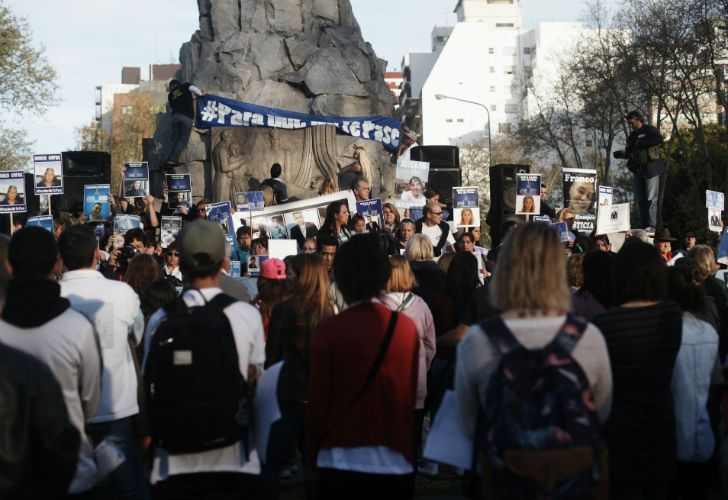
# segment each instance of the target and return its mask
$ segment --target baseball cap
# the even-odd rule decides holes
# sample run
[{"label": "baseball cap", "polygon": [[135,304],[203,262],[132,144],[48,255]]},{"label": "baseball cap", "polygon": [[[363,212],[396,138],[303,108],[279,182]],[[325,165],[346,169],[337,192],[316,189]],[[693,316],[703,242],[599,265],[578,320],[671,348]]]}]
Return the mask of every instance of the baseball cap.
[{"label": "baseball cap", "polygon": [[196,268],[211,262],[216,263],[221,262],[225,256],[225,237],[218,223],[202,219],[197,219],[192,222],[185,224],[182,229],[176,241],[178,245],[180,256],[180,262],[183,267],[192,268]]},{"label": "baseball cap", "polygon": [[267,258],[261,265],[261,272],[260,276],[264,278],[271,279],[286,279],[286,268],[285,264],[282,260],[275,258]]},{"label": "baseball cap", "polygon": [[635,119],[645,122],[644,117],[640,111],[638,110],[632,110],[634,111],[630,111],[625,117],[625,120]]}]

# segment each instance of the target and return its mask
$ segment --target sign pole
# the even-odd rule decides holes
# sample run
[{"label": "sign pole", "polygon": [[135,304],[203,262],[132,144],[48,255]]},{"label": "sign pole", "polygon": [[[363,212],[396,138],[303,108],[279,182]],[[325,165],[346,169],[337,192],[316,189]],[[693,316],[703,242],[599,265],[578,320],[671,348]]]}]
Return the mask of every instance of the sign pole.
[{"label": "sign pole", "polygon": [[12,212],[8,215],[10,215],[10,235],[12,236],[14,232],[14,227],[13,214]]},{"label": "sign pole", "polygon": [[50,194],[47,196],[48,200],[48,215],[51,215],[52,217],[51,200],[51,196]]}]

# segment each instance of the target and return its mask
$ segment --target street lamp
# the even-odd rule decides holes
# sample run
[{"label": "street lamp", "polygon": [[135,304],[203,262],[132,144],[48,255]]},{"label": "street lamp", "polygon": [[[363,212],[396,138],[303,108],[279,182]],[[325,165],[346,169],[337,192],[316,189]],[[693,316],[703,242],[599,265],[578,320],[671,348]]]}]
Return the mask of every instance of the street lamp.
[{"label": "street lamp", "polygon": [[486,111],[487,117],[487,121],[486,128],[488,139],[489,167],[492,166],[492,152],[491,129],[491,125],[490,114],[489,110],[487,106],[481,103],[441,94],[436,94],[435,97],[438,100],[448,99],[462,102],[482,107]]}]

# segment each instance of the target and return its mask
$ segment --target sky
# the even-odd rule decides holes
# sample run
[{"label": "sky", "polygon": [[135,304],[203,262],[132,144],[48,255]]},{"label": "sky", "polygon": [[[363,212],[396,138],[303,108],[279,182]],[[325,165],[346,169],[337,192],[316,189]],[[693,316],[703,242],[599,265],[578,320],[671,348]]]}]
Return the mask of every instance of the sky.
[{"label": "sky", "polygon": [[[77,142],[76,129],[90,123],[94,117],[95,87],[102,83],[120,83],[122,66],[142,67],[142,79],[147,79],[149,64],[176,62],[180,46],[191,37],[198,26],[197,2],[193,0],[65,0],[5,0],[5,4],[18,16],[26,19],[33,34],[33,45],[44,46],[48,61],[58,71],[59,103],[40,117],[24,117],[16,123],[27,130],[29,139],[34,141],[34,153],[54,153],[74,149]],[[350,0],[365,39],[372,44],[378,57],[388,60],[390,70],[399,69],[403,55],[408,52],[430,52],[430,33],[434,25],[451,25],[455,23],[454,9],[457,0]],[[553,2],[541,0],[521,0],[525,30],[542,21],[575,21],[582,17],[586,0],[560,0]]]}]

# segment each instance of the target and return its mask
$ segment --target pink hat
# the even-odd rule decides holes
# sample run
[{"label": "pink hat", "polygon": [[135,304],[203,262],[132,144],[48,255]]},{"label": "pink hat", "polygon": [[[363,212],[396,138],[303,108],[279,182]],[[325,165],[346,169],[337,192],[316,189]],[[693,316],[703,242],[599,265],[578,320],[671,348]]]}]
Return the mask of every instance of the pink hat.
[{"label": "pink hat", "polygon": [[260,276],[269,279],[286,279],[286,269],[285,264],[282,260],[275,258],[267,258],[261,265],[261,272]]}]

